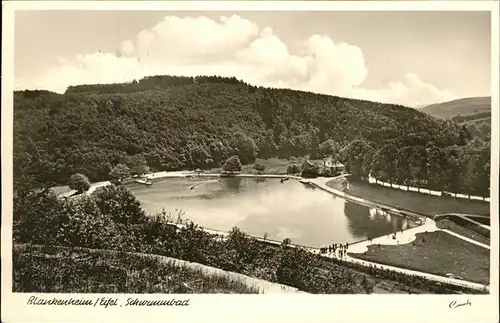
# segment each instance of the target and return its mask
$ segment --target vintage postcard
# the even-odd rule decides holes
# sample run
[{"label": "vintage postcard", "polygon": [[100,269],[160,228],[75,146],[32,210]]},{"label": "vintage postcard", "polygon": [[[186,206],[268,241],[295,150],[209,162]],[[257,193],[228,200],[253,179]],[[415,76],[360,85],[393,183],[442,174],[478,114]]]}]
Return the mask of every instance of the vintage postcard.
[{"label": "vintage postcard", "polygon": [[498,57],[499,3],[495,1],[329,1],[255,1],[251,2],[139,1],[6,1],[2,5],[2,322],[72,322],[141,321],[186,322],[212,320],[216,322],[498,322],[498,120]]}]

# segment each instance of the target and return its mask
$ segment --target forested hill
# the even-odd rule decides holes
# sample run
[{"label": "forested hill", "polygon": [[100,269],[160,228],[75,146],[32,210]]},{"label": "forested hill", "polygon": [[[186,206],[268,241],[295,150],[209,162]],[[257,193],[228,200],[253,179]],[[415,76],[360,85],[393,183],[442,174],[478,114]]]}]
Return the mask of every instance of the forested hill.
[{"label": "forested hill", "polygon": [[466,126],[469,131],[474,137],[478,137],[489,141],[491,137],[491,97],[470,97],[432,105],[426,107],[420,110],[438,118],[449,119],[458,123]]},{"label": "forested hill", "polygon": [[424,113],[406,107],[289,90],[254,87],[232,78],[209,77],[191,78],[165,76],[148,78],[126,84],[71,86],[65,94],[34,91],[16,92],[14,98],[14,176],[33,174],[41,182],[67,183],[71,174],[78,172],[85,174],[93,181],[109,179],[110,169],[119,163],[130,164],[145,163],[154,171],[215,167],[232,154],[237,153],[243,163],[251,163],[257,154],[260,158],[317,155],[329,142],[344,148],[359,139],[375,151],[389,142],[397,147],[422,146],[448,147],[456,145],[465,145],[469,137],[466,130],[454,122],[436,119]]},{"label": "forested hill", "polygon": [[456,117],[464,117],[476,115],[489,116],[491,112],[491,97],[472,97],[468,98],[464,98],[446,102],[434,104],[424,107],[420,110],[431,115],[438,118],[449,119]]}]

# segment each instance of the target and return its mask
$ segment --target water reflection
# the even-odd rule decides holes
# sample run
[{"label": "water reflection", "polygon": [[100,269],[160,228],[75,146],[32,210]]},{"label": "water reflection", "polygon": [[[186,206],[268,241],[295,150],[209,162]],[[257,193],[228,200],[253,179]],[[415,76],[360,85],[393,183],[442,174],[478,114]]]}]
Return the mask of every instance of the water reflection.
[{"label": "water reflection", "polygon": [[230,178],[222,178],[222,182],[229,190],[237,192],[240,190],[242,184],[243,178],[241,177],[232,177]]},{"label": "water reflection", "polygon": [[279,180],[267,179],[224,178],[215,180],[204,180],[168,179],[157,182],[152,187],[130,187],[131,191],[135,194],[148,213],[160,212],[163,207],[168,211],[176,208],[185,210],[185,217],[207,228],[228,231],[235,225],[252,235],[262,237],[267,231],[269,239],[282,240],[289,237],[294,243],[317,247],[335,242],[339,243],[350,242],[368,237],[376,237],[406,228],[410,225],[408,220],[377,209],[372,209],[349,202],[317,189],[313,189],[294,180],[286,181],[281,184]]}]

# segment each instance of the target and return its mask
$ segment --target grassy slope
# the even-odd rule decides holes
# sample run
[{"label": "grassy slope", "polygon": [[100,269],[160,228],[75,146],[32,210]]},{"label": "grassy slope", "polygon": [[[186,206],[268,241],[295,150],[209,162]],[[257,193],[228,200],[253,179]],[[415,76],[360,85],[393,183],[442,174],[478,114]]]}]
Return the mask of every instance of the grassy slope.
[{"label": "grassy slope", "polygon": [[[440,197],[414,192],[408,192],[396,189],[393,189],[374,184],[360,183],[351,183],[349,190],[345,190],[346,193],[363,198],[381,203],[399,207],[419,213],[425,214],[430,216],[443,213],[464,213],[484,215],[489,215],[490,211],[489,203],[473,200],[457,199],[449,197]],[[338,181],[327,183],[326,184],[334,188],[343,190],[341,183]]]},{"label": "grassy slope", "polygon": [[[154,255],[126,253],[121,254],[115,251],[83,249],[72,249],[67,247],[45,246],[14,245],[13,252],[14,275],[13,280],[13,291],[18,292],[94,293],[227,293],[250,294],[258,293],[257,289],[244,283],[234,279],[209,274],[196,269],[175,266],[155,259]],[[413,286],[376,276],[370,275],[362,271],[350,268],[351,273],[358,277],[366,277],[367,281],[373,285],[373,294],[427,294],[431,293],[425,286],[419,287]],[[324,270],[338,266],[329,261],[323,261]]]},{"label": "grassy slope", "polygon": [[470,229],[460,225],[450,220],[450,219],[443,218],[436,220],[436,224],[438,228],[447,229],[454,232],[462,235],[469,238],[485,244],[490,245],[491,242],[489,238]]},{"label": "grassy slope", "polygon": [[14,292],[79,293],[223,293],[254,294],[258,293],[258,289],[236,280],[203,272],[202,270],[179,266],[150,257],[124,253],[122,254],[103,251],[73,250],[69,248],[26,246],[15,246],[13,250],[13,262],[14,266],[13,287]]},{"label": "grassy slope", "polygon": [[433,116],[439,118],[446,119],[450,119],[456,116],[461,115],[470,115],[483,112],[490,111],[491,109],[491,97],[474,97],[472,98],[465,98],[441,103],[433,104],[425,107],[420,110]]},{"label": "grassy slope", "polygon": [[352,256],[374,262],[427,272],[444,276],[448,273],[454,274],[467,280],[486,284],[489,283],[490,267],[490,252],[489,250],[462,240],[455,237],[444,232],[435,232],[431,233],[422,233],[417,235],[417,239],[412,243],[398,246],[392,246],[380,245],[370,246],[365,254],[350,254]]}]

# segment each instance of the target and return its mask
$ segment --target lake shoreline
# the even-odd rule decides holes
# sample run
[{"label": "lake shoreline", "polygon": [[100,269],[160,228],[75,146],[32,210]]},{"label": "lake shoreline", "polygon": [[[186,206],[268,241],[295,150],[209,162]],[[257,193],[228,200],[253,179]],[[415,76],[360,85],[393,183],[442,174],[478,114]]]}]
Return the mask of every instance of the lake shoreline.
[{"label": "lake shoreline", "polygon": [[143,176],[144,178],[151,179],[175,178],[206,177],[231,177],[254,178],[271,178],[278,179],[289,178],[299,180],[303,179],[302,177],[293,175],[267,174],[261,174],[239,173],[227,175],[224,175],[220,173],[206,173],[191,171],[175,171],[169,172],[163,171],[161,172],[149,173]]},{"label": "lake shoreline", "polygon": [[[338,176],[325,178],[308,179],[296,176],[266,175],[254,174],[236,174],[228,178],[261,178],[276,179],[289,178],[301,181],[302,185],[318,190],[322,194],[326,193],[340,200],[367,208],[375,208],[391,214],[404,221],[411,222],[409,227],[400,228],[397,231],[420,227],[423,223],[420,216],[409,216],[387,206],[381,206],[374,203],[370,203],[355,197],[351,198],[341,192],[323,189],[319,184],[321,182],[327,182],[347,176],[349,174],[343,174]],[[164,182],[165,180],[172,179],[221,178],[220,174],[213,173],[197,174],[190,172],[175,172],[167,173],[164,172],[160,173],[150,174],[149,178],[154,181]],[[375,238],[384,236],[394,233],[393,231],[382,232],[362,235],[364,236],[351,237],[346,240],[349,244],[355,244],[365,242],[371,238]],[[231,229],[221,228],[213,229],[209,223],[201,223],[194,215],[194,218],[188,216],[181,224],[186,220],[191,221],[203,227],[206,232],[225,235]],[[295,245],[302,247],[316,250],[329,245],[329,241],[317,244],[310,244],[302,242]],[[268,236],[267,241],[277,244],[281,244],[281,240],[274,237],[274,241]],[[248,235],[263,241],[262,236],[254,232]],[[182,209],[182,206],[173,206],[172,209]],[[154,214],[159,211],[148,211],[148,213]],[[146,190],[141,192],[148,192],[148,187]]]}]

